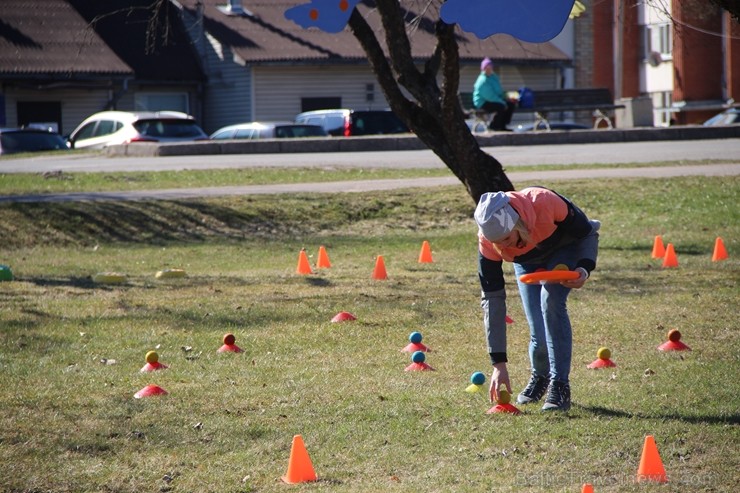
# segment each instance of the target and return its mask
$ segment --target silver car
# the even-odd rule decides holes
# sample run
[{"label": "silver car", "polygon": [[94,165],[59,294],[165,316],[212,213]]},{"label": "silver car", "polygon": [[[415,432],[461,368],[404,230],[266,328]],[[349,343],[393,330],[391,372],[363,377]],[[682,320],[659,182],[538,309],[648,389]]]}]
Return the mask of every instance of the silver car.
[{"label": "silver car", "polygon": [[318,125],[298,124],[291,122],[250,122],[246,123],[236,124],[224,127],[211,134],[210,138],[214,140],[237,139],[259,139],[282,138],[317,137],[326,137],[328,135],[324,128]]},{"label": "silver car", "polygon": [[93,115],[84,120],[70,135],[68,140],[70,147],[77,149],[101,149],[112,145],[129,144],[139,142],[180,142],[200,140],[208,140],[208,136],[198,125],[193,117],[184,113],[172,111],[144,112],[104,111]]}]

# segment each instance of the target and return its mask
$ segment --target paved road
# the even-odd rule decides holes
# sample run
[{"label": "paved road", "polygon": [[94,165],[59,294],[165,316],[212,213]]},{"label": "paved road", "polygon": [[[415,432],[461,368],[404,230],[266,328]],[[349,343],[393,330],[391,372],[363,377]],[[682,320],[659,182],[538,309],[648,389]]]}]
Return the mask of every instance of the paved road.
[{"label": "paved road", "polygon": [[[279,194],[284,193],[340,193],[436,186],[460,185],[456,177],[446,177],[370,180],[315,183],[285,184],[156,190],[140,191],[71,193],[17,196],[0,196],[0,202],[50,202],[136,200],[170,200],[235,195]],[[513,183],[538,180],[549,181],[595,178],[654,178],[684,176],[740,176],[740,164],[712,164],[660,167],[584,169],[520,172],[506,173]]]},{"label": "paved road", "polygon": [[[0,159],[0,173],[35,173],[52,171],[77,172],[155,171],[168,170],[262,167],[330,167],[431,168],[445,168],[444,164],[429,150],[402,151],[278,154],[245,154],[165,157],[123,157],[111,158],[100,155],[78,154],[61,157],[41,157],[21,159]],[[709,159],[730,162],[740,159],[740,139],[715,140],[663,141],[522,146],[487,147],[483,149],[495,157],[508,169],[516,166],[550,164],[639,163],[682,160],[693,161]]]}]

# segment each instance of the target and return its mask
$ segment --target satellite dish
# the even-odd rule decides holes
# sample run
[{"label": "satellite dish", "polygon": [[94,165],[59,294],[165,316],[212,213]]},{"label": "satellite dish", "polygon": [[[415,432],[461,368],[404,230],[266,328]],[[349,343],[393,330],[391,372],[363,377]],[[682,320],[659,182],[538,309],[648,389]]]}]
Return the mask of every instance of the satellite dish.
[{"label": "satellite dish", "polygon": [[648,58],[648,62],[651,66],[656,67],[660,65],[663,61],[663,58],[661,53],[656,51],[654,51],[649,54]]}]

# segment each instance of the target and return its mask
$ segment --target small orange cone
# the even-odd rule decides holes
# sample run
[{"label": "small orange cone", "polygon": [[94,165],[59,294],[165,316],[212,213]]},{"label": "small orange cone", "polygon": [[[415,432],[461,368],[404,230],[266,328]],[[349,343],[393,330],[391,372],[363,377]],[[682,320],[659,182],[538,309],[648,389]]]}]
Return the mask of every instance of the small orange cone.
[{"label": "small orange cone", "polygon": [[160,395],[165,395],[169,393],[162,388],[154,384],[149,384],[137,392],[133,397],[138,399],[148,397]]},{"label": "small orange cone", "polygon": [[680,340],[682,336],[681,332],[677,329],[672,329],[668,331],[667,339],[669,340],[657,347],[661,351],[683,351],[690,350],[692,349]]},{"label": "small orange cone", "polygon": [[656,443],[652,435],[646,435],[637,475],[637,482],[648,481],[664,483],[668,481],[662,461],[659,455]]},{"label": "small orange cone", "polygon": [[712,257],[712,262],[717,262],[723,260],[728,259],[728,254],[726,250],[725,246],[721,237],[717,237],[715,241],[714,250]]},{"label": "small orange cone", "polygon": [[666,248],[665,256],[664,257],[662,267],[665,268],[669,268],[678,267],[678,262],[674,247],[672,243],[669,243]]},{"label": "small orange cone", "polygon": [[656,235],[654,241],[654,243],[652,251],[652,255],[651,255],[653,259],[662,259],[665,255],[665,247],[663,243],[661,235]]},{"label": "small orange cone", "polygon": [[425,240],[423,241],[420,253],[418,260],[418,263],[433,263],[433,259],[429,242]]},{"label": "small orange cone", "polygon": [[239,353],[244,352],[241,348],[235,344],[235,336],[231,333],[226,333],[223,338],[223,345],[216,351],[220,353],[230,352]]},{"label": "small orange cone", "polygon": [[500,389],[498,399],[496,405],[491,408],[487,411],[487,414],[502,413],[507,413],[515,415],[521,414],[520,410],[510,403],[511,397],[510,393],[504,389]]},{"label": "small orange cone", "polygon": [[311,462],[310,458],[306,449],[301,435],[295,435],[293,438],[288,468],[286,474],[281,478],[285,483],[292,484],[315,481],[318,479]]},{"label": "small orange cone", "polygon": [[581,493],[594,493],[594,491],[593,486],[589,483],[587,483],[583,485]]},{"label": "small orange cone", "polygon": [[141,368],[140,372],[150,372],[169,368],[168,366],[160,363],[158,359],[159,357],[157,351],[150,351],[146,353],[145,358],[146,364]]},{"label": "small orange cone", "polygon": [[348,312],[344,311],[342,311],[338,313],[331,319],[332,324],[333,323],[349,321],[355,321],[356,317],[352,314]]},{"label": "small orange cone", "polygon": [[317,268],[331,268],[331,263],[328,256],[327,252],[324,246],[320,246],[319,248],[317,262]]},{"label": "small orange cone", "polygon": [[302,249],[299,254],[299,258],[296,272],[299,274],[304,275],[312,274],[312,272],[308,259],[307,255],[304,249]]},{"label": "small orange cone", "polygon": [[372,274],[372,278],[378,280],[383,280],[387,279],[387,274],[385,265],[384,260],[382,255],[378,255],[374,269]]},{"label": "small orange cone", "polygon": [[588,365],[587,364],[587,368],[592,369],[614,367],[618,366],[610,359],[611,355],[611,351],[605,347],[601,347],[597,352],[597,359]]}]

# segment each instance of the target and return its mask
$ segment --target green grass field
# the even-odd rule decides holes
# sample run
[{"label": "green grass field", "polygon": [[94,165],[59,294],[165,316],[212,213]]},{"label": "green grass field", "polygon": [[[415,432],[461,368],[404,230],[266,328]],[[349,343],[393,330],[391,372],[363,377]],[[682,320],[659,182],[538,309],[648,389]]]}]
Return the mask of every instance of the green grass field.
[{"label": "green grass field", "polygon": [[[460,187],[330,195],[235,197],[203,200],[0,205],[0,264],[10,265],[17,279],[0,283],[0,492],[282,492],[286,491],[379,492],[579,492],[583,483],[592,483],[596,492],[733,492],[740,479],[736,466],[740,443],[739,324],[739,178],[693,178],[548,182],[603,222],[599,265],[587,286],[571,295],[569,306],[574,327],[573,408],[568,414],[543,415],[537,407],[522,407],[522,416],[490,415],[486,393],[465,393],[472,372],[490,372],[480,312],[472,202]],[[510,373],[517,393],[528,379],[527,329],[511,271],[507,265]],[[319,481],[314,483],[283,485],[293,435],[302,435]],[[644,436],[653,434],[670,482],[666,485],[635,483]],[[401,351],[413,330],[423,334],[433,372],[404,372],[411,358]],[[680,267],[664,270],[650,255],[655,234],[675,246]],[[323,244],[333,265],[306,277],[295,273],[300,249],[305,248],[313,265]],[[678,328],[692,352],[659,353],[670,328]],[[587,370],[600,346],[609,346],[616,369]],[[123,285],[95,285],[91,275],[105,271],[125,272],[129,280]],[[139,373],[149,350],[156,350],[167,371]],[[217,354],[226,332],[234,333],[244,354]],[[134,393],[151,382],[170,392],[165,396],[134,400]],[[716,236],[723,238],[731,259],[710,262]],[[186,269],[185,279],[157,280],[153,274],[169,267]],[[370,279],[377,255],[383,255],[389,279]],[[434,264],[416,262],[423,239],[431,242]],[[351,311],[359,320],[337,324],[329,322],[338,311]]]}]

